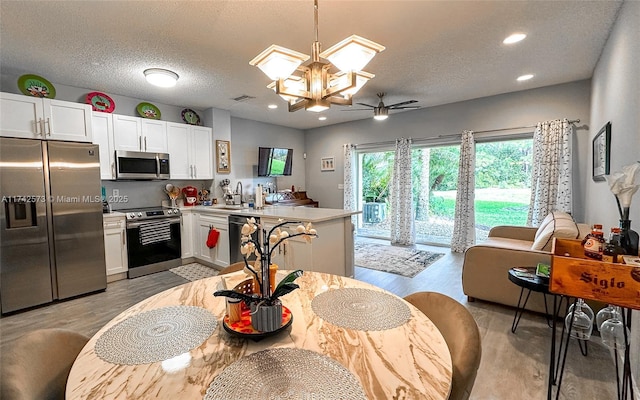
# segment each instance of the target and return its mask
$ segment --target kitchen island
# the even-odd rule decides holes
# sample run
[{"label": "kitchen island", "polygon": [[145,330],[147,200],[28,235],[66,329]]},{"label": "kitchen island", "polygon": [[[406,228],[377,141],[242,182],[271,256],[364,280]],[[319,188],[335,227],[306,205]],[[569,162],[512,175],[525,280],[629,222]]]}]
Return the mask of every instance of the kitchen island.
[{"label": "kitchen island", "polygon": [[[273,252],[272,262],[276,263],[280,268],[322,272],[343,276],[352,277],[354,272],[354,254],[353,227],[350,217],[361,212],[325,208],[268,206],[261,210],[225,205],[182,207],[182,254],[183,264],[195,261],[214,267],[224,267],[236,260],[232,257],[239,251],[239,237],[230,237],[229,216],[252,217],[259,218],[267,232],[278,223],[287,221],[291,223],[281,228],[293,232],[299,223],[312,223],[319,235],[310,244],[300,237],[290,239]],[[206,243],[211,227],[219,232],[218,242],[215,247],[209,248]]]}]

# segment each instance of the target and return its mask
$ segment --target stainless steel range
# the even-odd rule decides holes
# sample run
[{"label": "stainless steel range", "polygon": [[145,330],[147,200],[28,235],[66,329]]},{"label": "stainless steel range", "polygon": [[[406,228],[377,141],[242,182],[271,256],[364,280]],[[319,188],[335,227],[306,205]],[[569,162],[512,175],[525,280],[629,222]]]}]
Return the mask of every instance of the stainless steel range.
[{"label": "stainless steel range", "polygon": [[128,257],[128,278],[135,278],[140,276],[162,271],[181,265],[181,214],[179,209],[173,208],[151,207],[147,208],[127,209],[116,210],[126,214],[127,253]]}]

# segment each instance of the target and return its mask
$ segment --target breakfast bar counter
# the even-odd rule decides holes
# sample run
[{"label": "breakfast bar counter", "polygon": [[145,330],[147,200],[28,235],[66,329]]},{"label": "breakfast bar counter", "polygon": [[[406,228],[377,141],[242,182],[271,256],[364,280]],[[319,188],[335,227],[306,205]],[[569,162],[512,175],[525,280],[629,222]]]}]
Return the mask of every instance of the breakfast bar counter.
[{"label": "breakfast bar counter", "polygon": [[[307,272],[295,281],[301,287],[281,298],[293,317],[291,325],[272,336],[255,341],[229,333],[223,325],[225,298],[211,295],[225,282],[244,279],[244,273],[240,272],[191,282],[165,291],[136,304],[116,317],[94,335],[80,353],[71,369],[66,389],[66,399],[242,399],[246,398],[391,399],[447,399],[451,387],[452,365],[448,347],[441,333],[423,313],[402,299],[375,286],[352,279],[323,273]],[[161,321],[149,322],[152,314],[162,314]],[[282,279],[284,271],[278,271],[278,279]]]}]

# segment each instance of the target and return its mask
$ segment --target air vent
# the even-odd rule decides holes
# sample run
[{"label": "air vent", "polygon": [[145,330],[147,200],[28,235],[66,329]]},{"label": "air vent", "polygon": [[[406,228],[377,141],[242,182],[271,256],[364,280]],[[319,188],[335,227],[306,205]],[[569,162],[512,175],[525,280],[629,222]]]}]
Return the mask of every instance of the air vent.
[{"label": "air vent", "polygon": [[253,96],[246,95],[242,95],[232,99],[233,100],[237,102],[243,102],[248,100],[255,99],[255,97]]}]

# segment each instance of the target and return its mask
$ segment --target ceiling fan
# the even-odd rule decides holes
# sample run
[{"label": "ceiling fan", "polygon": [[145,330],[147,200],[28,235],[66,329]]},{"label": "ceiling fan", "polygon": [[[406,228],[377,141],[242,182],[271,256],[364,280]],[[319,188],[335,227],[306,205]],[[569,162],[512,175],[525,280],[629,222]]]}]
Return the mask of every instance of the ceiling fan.
[{"label": "ceiling fan", "polygon": [[[421,106],[405,106],[417,102],[417,100],[410,100],[385,106],[383,99],[386,93],[382,92],[376,94],[379,97],[380,101],[377,106],[375,106],[363,103],[356,103],[356,104],[372,108],[374,112],[374,119],[379,120],[383,120],[388,118],[388,114],[389,110],[410,109],[417,109]],[[355,111],[368,110],[370,109],[346,109],[342,111]]]}]

